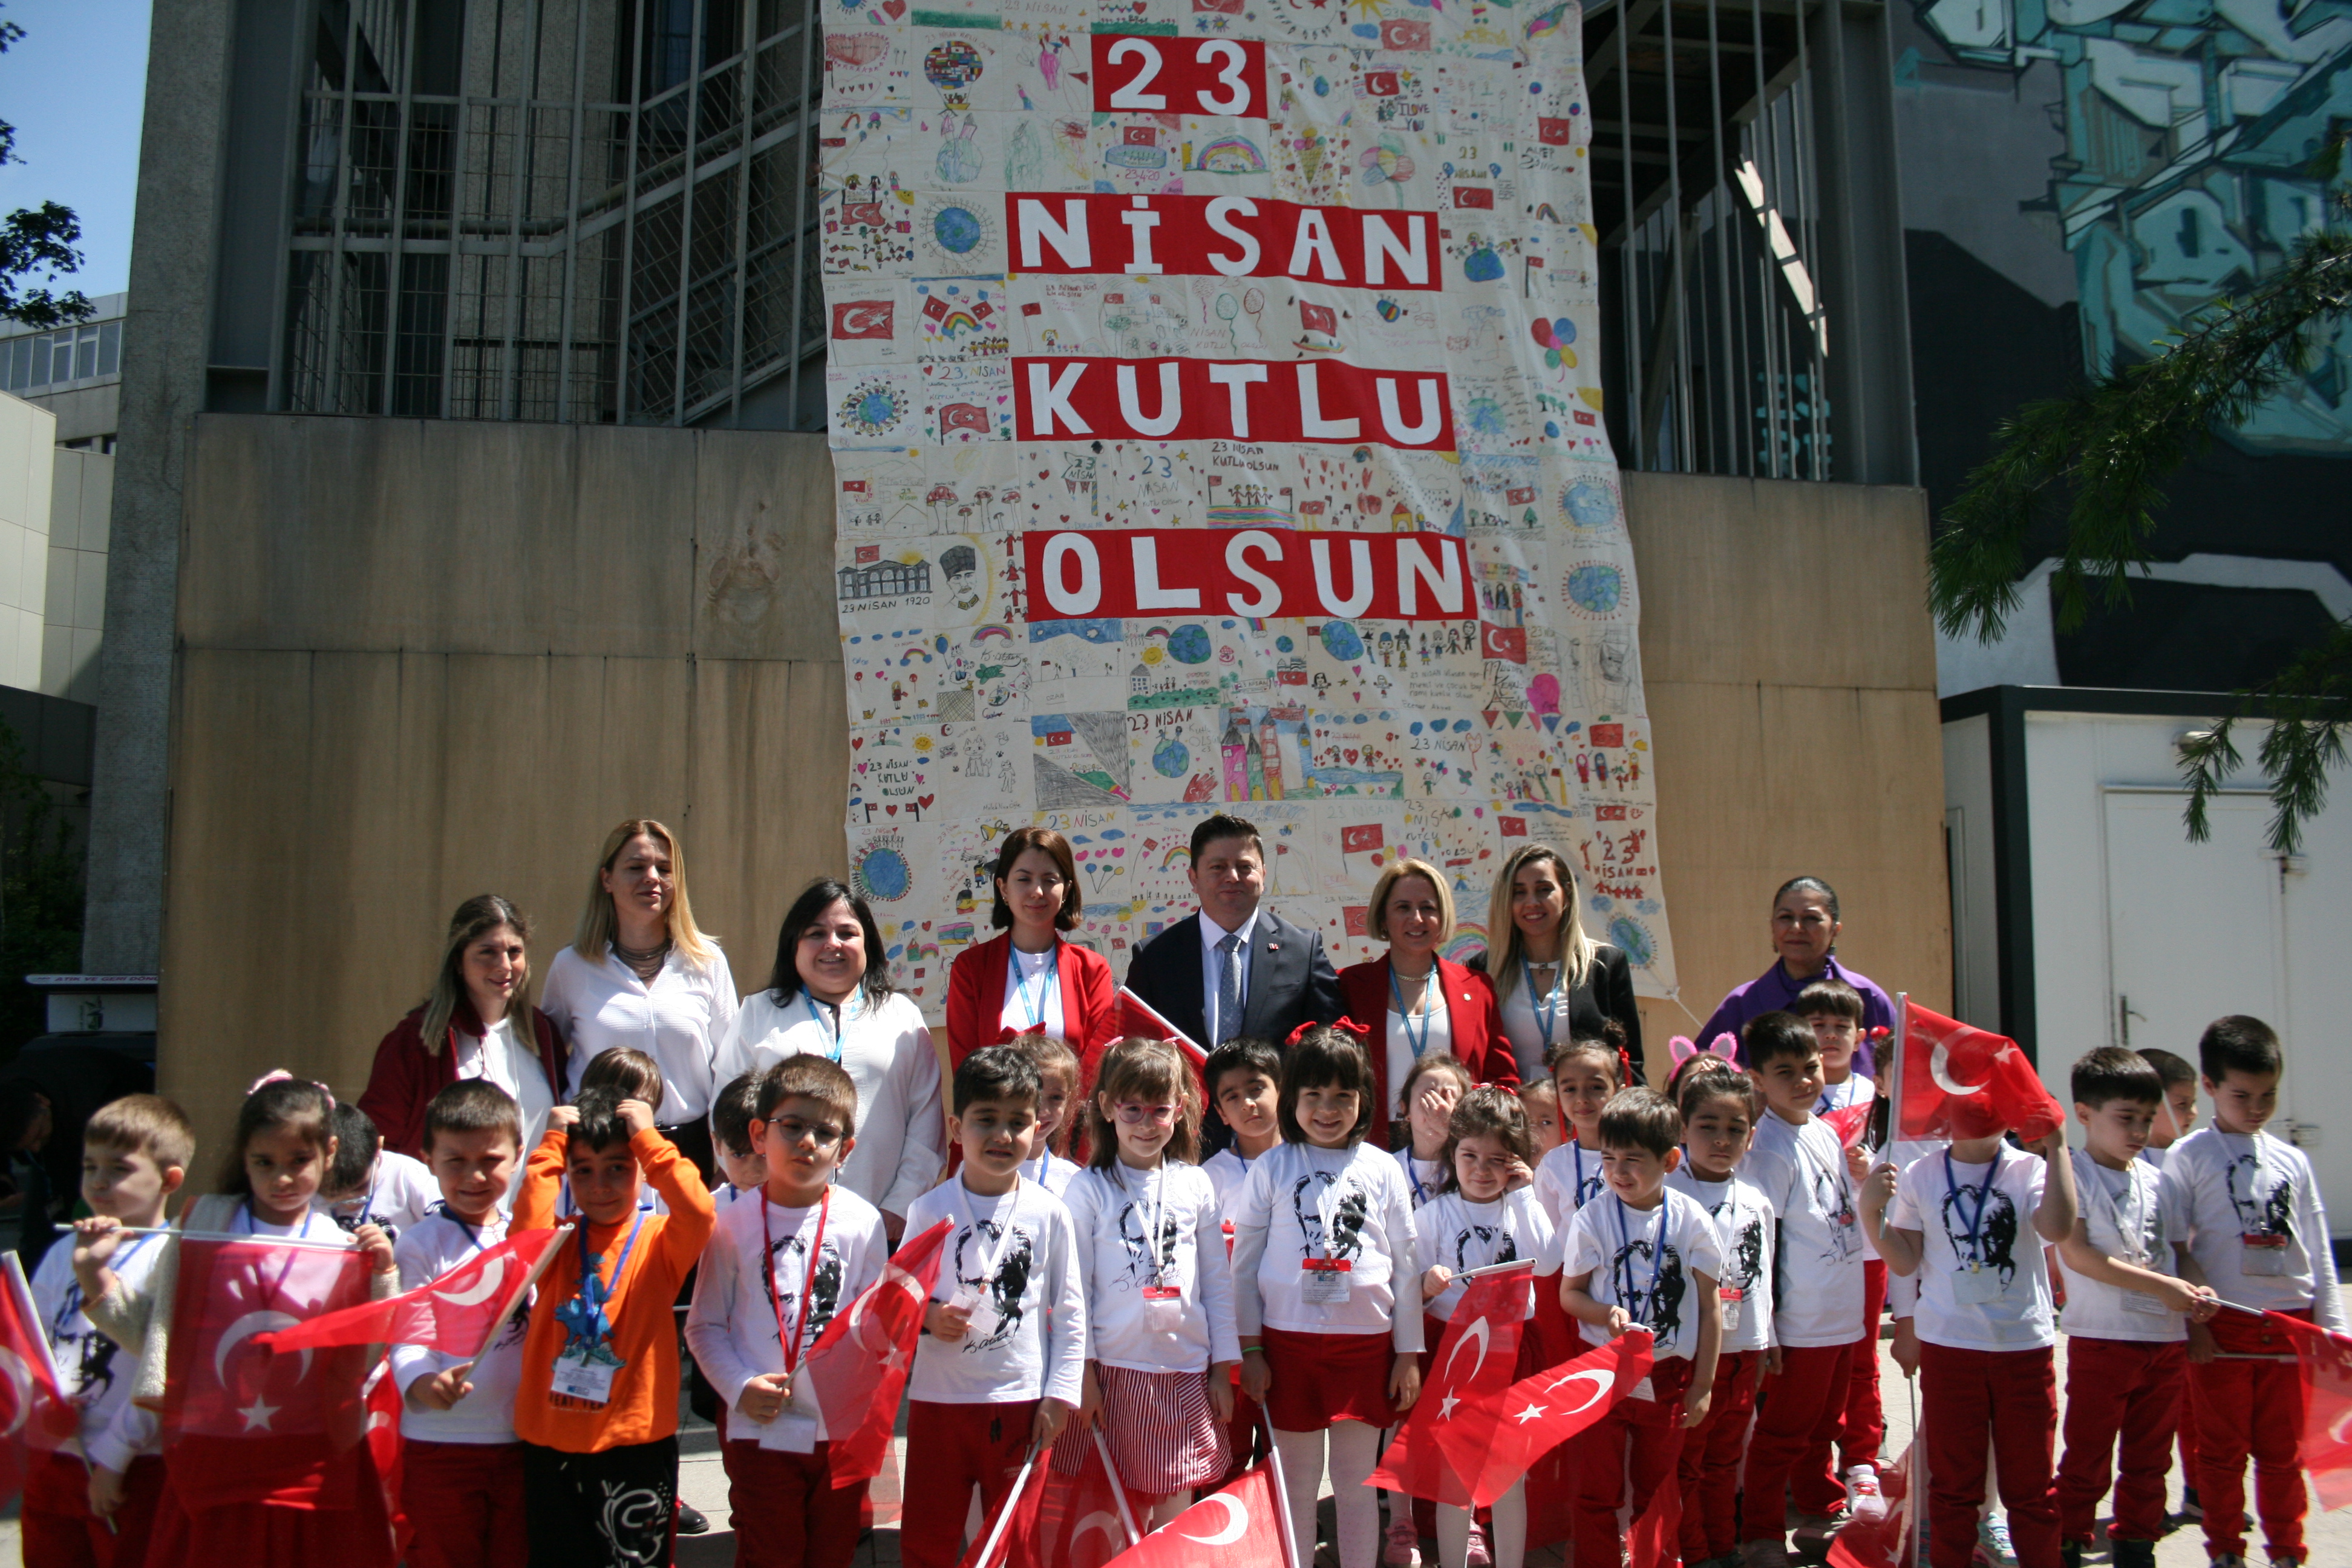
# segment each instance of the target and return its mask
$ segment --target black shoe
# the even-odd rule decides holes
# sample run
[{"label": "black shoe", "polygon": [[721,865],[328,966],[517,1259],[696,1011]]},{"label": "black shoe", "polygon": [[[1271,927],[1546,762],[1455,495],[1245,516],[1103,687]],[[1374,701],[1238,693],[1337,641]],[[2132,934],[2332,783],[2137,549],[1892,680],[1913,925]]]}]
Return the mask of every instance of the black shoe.
[{"label": "black shoe", "polygon": [[2156,1568],[2156,1542],[2143,1540],[2115,1539],[2112,1542],[2112,1563],[2115,1568]]},{"label": "black shoe", "polygon": [[698,1535],[709,1532],[711,1527],[709,1518],[699,1510],[679,1500],[677,1506],[677,1531],[682,1535]]},{"label": "black shoe", "polygon": [[2074,1540],[2065,1540],[2061,1542],[2061,1560],[2063,1568],[2083,1568],[2085,1554],[2089,1548],[2088,1543]]}]

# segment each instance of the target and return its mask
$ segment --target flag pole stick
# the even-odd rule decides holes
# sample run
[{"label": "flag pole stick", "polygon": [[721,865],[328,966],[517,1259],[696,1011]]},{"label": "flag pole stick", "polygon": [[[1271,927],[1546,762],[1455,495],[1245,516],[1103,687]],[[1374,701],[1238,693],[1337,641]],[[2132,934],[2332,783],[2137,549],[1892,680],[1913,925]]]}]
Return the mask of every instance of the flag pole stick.
[{"label": "flag pole stick", "polygon": [[[1895,1079],[1892,1089],[1887,1142],[1887,1149],[1904,1138],[1904,1083],[1907,1073],[1904,1056],[1906,1035],[1908,1005],[1908,993],[1899,993],[1896,999],[1894,1023],[1889,1039],[1894,1058]],[[1886,1151],[1877,1151],[1883,1161]]]},{"label": "flag pole stick", "polygon": [[[187,1230],[173,1226],[118,1226],[105,1234],[119,1236],[157,1236],[176,1237],[184,1240],[252,1243],[265,1246],[331,1251],[350,1251],[355,1244],[349,1238],[337,1242],[310,1240],[306,1238],[264,1235]],[[58,1234],[73,1234],[74,1225],[60,1223],[52,1227]]]},{"label": "flag pole stick", "polygon": [[1018,1507],[1022,1492],[1043,1450],[1040,1446],[1033,1443],[1025,1461],[1007,1495],[1004,1506],[992,1527],[976,1561],[978,1568],[990,1568],[996,1550],[1010,1524],[1013,1514]]},{"label": "flag pole stick", "polygon": [[1285,1568],[1302,1568],[1297,1560],[1297,1537],[1291,1519],[1290,1505],[1276,1434],[1271,1426],[1270,1416],[1261,1406],[1260,1416],[1269,1442],[1268,1458],[1273,1487],[1281,1518]]},{"label": "flag pole stick", "polygon": [[1517,1270],[1531,1270],[1535,1265],[1535,1259],[1524,1258],[1491,1264],[1453,1275],[1452,1282],[1459,1283],[1488,1276],[1506,1273]]},{"label": "flag pole stick", "polygon": [[1108,1451],[1101,1423],[1097,1421],[1091,1431],[1094,1445],[1112,1486],[1122,1524],[1129,1537],[1130,1548],[1140,1543],[1142,1536],[1131,1511],[1123,1483]]}]

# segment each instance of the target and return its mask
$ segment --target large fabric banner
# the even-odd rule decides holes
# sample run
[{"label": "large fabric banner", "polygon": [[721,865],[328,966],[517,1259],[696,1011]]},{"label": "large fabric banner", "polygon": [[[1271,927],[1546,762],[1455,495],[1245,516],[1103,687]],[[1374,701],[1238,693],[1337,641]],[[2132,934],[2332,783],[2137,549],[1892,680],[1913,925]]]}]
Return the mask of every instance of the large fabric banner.
[{"label": "large fabric banner", "polygon": [[1013,826],[1054,825],[1075,844],[1087,908],[1077,939],[1124,969],[1130,947],[1189,911],[1188,831],[1206,813],[1235,810],[1266,835],[1271,897],[1288,919],[1318,924],[1338,964],[1367,957],[1366,901],[1380,868],[1401,854],[1428,858],[1453,877],[1463,952],[1481,947],[1493,868],[1528,839],[1556,843],[1577,870],[1587,930],[1626,949],[1643,991],[1671,991],[1674,963],[1657,874],[1653,763],[1637,643],[1638,598],[1602,407],[1579,10],[1496,0],[977,0],[952,10],[828,4],[821,172],[831,437],[838,481],[837,597],[852,742],[849,856],[904,983],[936,1017],[954,953],[988,935],[993,848]]}]

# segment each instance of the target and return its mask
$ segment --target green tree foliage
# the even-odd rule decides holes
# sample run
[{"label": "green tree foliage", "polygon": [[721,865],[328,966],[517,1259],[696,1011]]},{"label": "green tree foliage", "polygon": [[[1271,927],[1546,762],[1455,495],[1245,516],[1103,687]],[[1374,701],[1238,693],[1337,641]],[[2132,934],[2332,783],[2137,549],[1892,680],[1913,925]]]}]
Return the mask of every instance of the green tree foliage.
[{"label": "green tree foliage", "polygon": [[[19,208],[0,219],[0,316],[40,330],[87,319],[94,308],[79,289],[56,295],[50,287],[60,275],[78,271],[83,257],[74,247],[81,237],[78,219],[73,210],[49,200],[36,209]],[[15,126],[0,120],[0,164],[24,162],[14,151]],[[14,21],[0,22],[0,55],[24,37],[25,30]],[[37,272],[45,278],[43,286],[33,287],[28,280]]]},{"label": "green tree foliage", "polygon": [[[2284,264],[2239,299],[2217,301],[2152,360],[2123,368],[2070,397],[2028,404],[1995,429],[1996,447],[1946,512],[1930,555],[1930,605],[1947,635],[1994,641],[2018,605],[2029,548],[2054,524],[2063,542],[2048,584],[2058,628],[2078,627],[2093,604],[2127,604],[2133,580],[2147,569],[2166,480],[2211,440],[2215,427],[2235,425],[2291,382],[2307,375],[2352,307],[2352,194],[2338,185],[2347,133],[2339,130],[2312,168],[2330,193],[2327,223],[2298,242]],[[2234,693],[2231,710],[2181,748],[2189,837],[2205,838],[2209,799],[2243,760],[2234,736],[2242,722],[2266,725],[2257,756],[2271,782],[2273,848],[2295,853],[2305,824],[2325,805],[2328,773],[2344,763],[2347,726],[2352,726],[2352,621],[2258,686]]]}]

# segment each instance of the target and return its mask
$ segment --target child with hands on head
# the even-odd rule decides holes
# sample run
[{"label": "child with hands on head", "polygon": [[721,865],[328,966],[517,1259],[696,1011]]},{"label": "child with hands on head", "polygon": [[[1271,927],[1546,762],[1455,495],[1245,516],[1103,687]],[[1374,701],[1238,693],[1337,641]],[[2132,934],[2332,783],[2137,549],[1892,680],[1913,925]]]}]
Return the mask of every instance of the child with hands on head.
[{"label": "child with hands on head", "polygon": [[1380,1533],[1377,1499],[1364,1484],[1375,1467],[1380,1433],[1410,1408],[1420,1393],[1423,1318],[1411,1294],[1399,1302],[1397,1280],[1416,1276],[1416,1235],[1409,1189],[1395,1160],[1364,1142],[1372,1120],[1373,1073],[1362,1041],[1336,1026],[1316,1026],[1304,1030],[1286,1059],[1277,1112],[1283,1142],[1255,1163],[1234,1209],[1234,1279],[1243,1359],[1242,1391],[1265,1407],[1284,1470],[1299,1563],[1313,1559],[1317,1497],[1328,1458],[1341,1568],[1371,1568]]},{"label": "child with hands on head", "polygon": [[[142,1563],[164,1479],[156,1416],[131,1404],[131,1379],[113,1365],[121,1347],[98,1331],[82,1310],[83,1290],[74,1272],[75,1247],[51,1246],[29,1283],[60,1374],[62,1390],[79,1412],[75,1436],[65,1447],[36,1456],[25,1482],[21,1518],[25,1560],[35,1563]],[[164,1226],[168,1201],[181,1188],[194,1154],[194,1135],[184,1112],[171,1100],[142,1093],[111,1101],[94,1113],[82,1133],[81,1197],[91,1212],[135,1231]],[[163,1237],[140,1234],[119,1242],[110,1266],[134,1291],[142,1288],[164,1249]]]},{"label": "child with hands on head", "polygon": [[[1449,1112],[1445,1140],[1438,1151],[1436,1192],[1416,1210],[1416,1256],[1424,1322],[1425,1363],[1468,1289],[1460,1277],[1480,1269],[1517,1261],[1538,1262],[1550,1255],[1552,1226],[1529,1190],[1511,1184],[1533,1157],[1524,1110],[1516,1090],[1488,1086],[1469,1089]],[[1519,1568],[1525,1559],[1527,1520],[1524,1478],[1492,1505],[1493,1542],[1487,1559],[1496,1568]],[[1477,1531],[1470,1510],[1441,1503],[1435,1512],[1444,1568],[1465,1568]],[[1523,1325],[1515,1379],[1540,1370],[1540,1354],[1532,1333],[1523,1326],[1533,1316],[1535,1285],[1530,1283],[1520,1315]]]},{"label": "child with hands on head", "polygon": [[[366,1255],[372,1297],[381,1300],[398,1291],[398,1275],[391,1239],[375,1225],[362,1225],[348,1237],[316,1204],[322,1181],[337,1155],[333,1097],[322,1085],[293,1079],[281,1069],[256,1081],[242,1104],[216,1193],[194,1199],[180,1220],[182,1231],[273,1237],[356,1247]],[[166,1508],[184,1510],[188,1561],[337,1562],[356,1568],[391,1568],[394,1543],[381,1486],[366,1443],[335,1454],[321,1444],[315,1470],[299,1484],[260,1498],[227,1500],[180,1491],[165,1468]],[[77,1223],[72,1264],[88,1318],[102,1333],[138,1356],[129,1394],[134,1404],[158,1409],[165,1394],[180,1258],[177,1245],[167,1245],[139,1283],[113,1264],[127,1249],[121,1217],[104,1214]],[[341,1508],[319,1508],[321,1496],[340,1493],[352,1500]]]},{"label": "child with hands on head", "polygon": [[856,1553],[863,1488],[834,1486],[830,1471],[832,1435],[803,1368],[810,1351],[837,1314],[882,1276],[890,1254],[881,1213],[834,1177],[856,1145],[857,1094],[847,1070],[818,1054],[785,1057],[753,1079],[754,1096],[744,1134],[762,1177],[721,1212],[699,1268],[685,1332],[692,1354],[725,1405],[724,1457],[737,1540],[737,1563],[746,1568],[844,1568]]},{"label": "child with hands on head", "polygon": [[1215,1193],[1207,1175],[1193,1163],[1202,1111],[1193,1076],[1178,1046],[1131,1037],[1111,1047],[1098,1063],[1096,1092],[1088,1105],[1090,1164],[1063,1193],[1077,1237],[1086,1290],[1088,1355],[1079,1411],[1055,1447],[1055,1468],[1072,1473],[1082,1465],[1098,1418],[1120,1484],[1150,1502],[1148,1528],[1155,1528],[1189,1506],[1195,1488],[1218,1482],[1227,1471],[1226,1428],[1234,1409],[1233,1373],[1239,1363],[1232,1287]]},{"label": "child with hands on head", "polygon": [[1002,1510],[1026,1457],[1052,1443],[1080,1400],[1088,1323],[1075,1231],[1064,1203],[1023,1172],[1036,1153],[1041,1078],[1032,1058],[1013,1046],[974,1050],[955,1068],[950,1131],[962,1157],[960,1171],[908,1205],[907,1235],[919,1235],[943,1219],[951,1226],[909,1381],[907,1496],[940,1500],[939,1506],[911,1510],[901,1529],[901,1557],[909,1568],[946,1568],[955,1561],[965,1499],[977,1485],[987,1521]]},{"label": "child with hands on head", "polygon": [[1438,1192],[1444,1170],[1444,1151],[1449,1140],[1452,1111],[1475,1083],[1467,1068],[1448,1053],[1433,1050],[1415,1059],[1399,1087],[1392,1124],[1402,1129],[1403,1138],[1394,1152],[1417,1211]]},{"label": "child with hands on head", "polygon": [[1577,1037],[1553,1048],[1547,1063],[1569,1139],[1542,1157],[1535,1171],[1534,1192],[1557,1230],[1563,1234],[1579,1209],[1604,1191],[1604,1182],[1597,1142],[1600,1115],[1611,1098],[1627,1086],[1622,1027],[1611,1019],[1604,1026],[1602,1037]]}]

